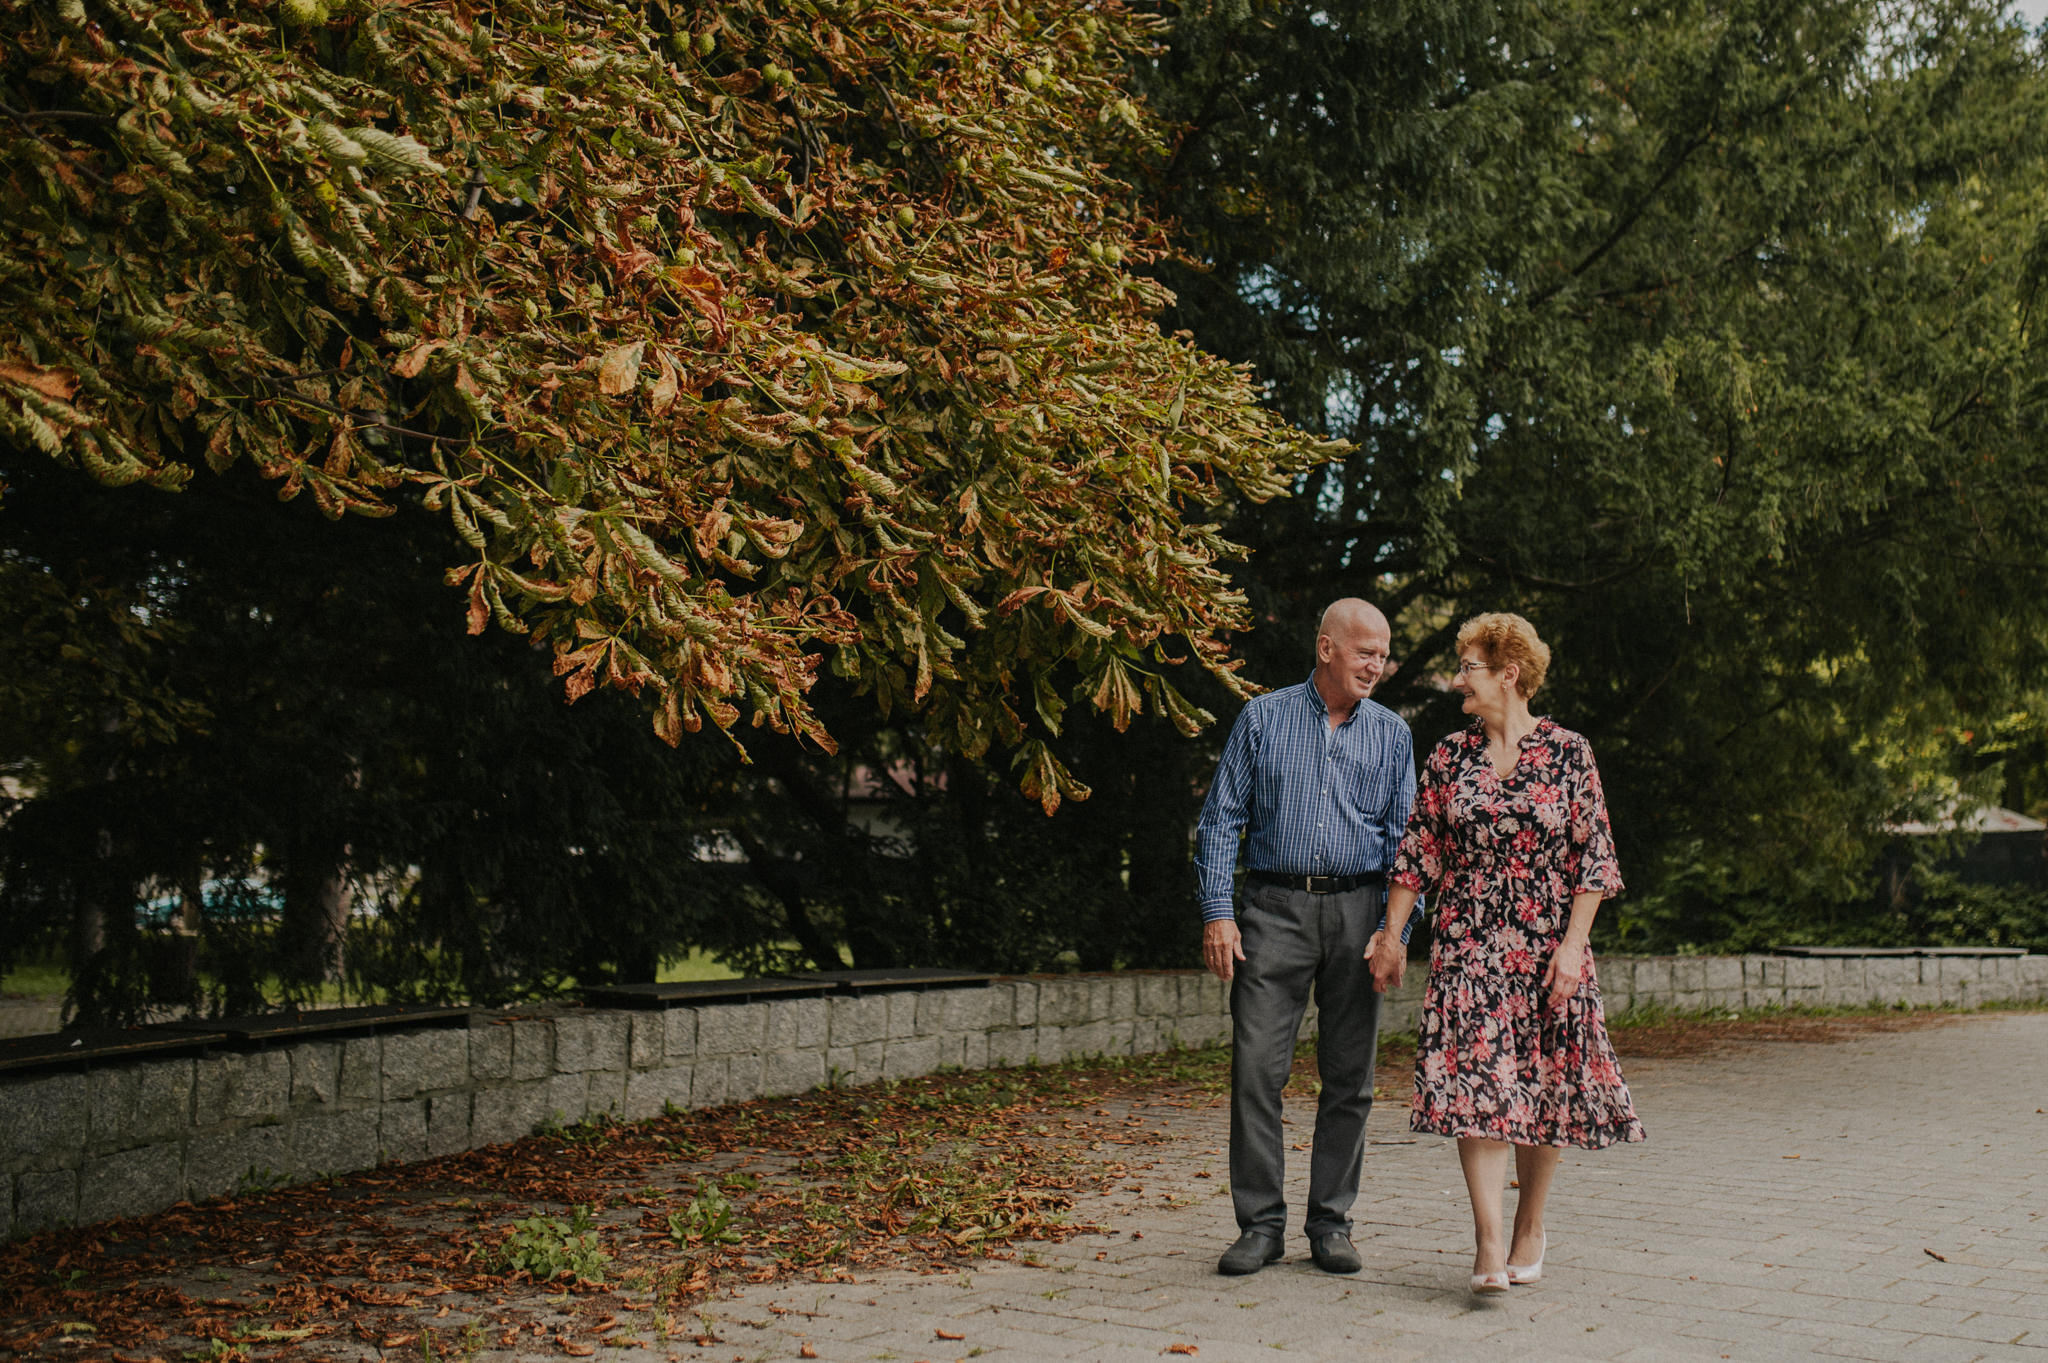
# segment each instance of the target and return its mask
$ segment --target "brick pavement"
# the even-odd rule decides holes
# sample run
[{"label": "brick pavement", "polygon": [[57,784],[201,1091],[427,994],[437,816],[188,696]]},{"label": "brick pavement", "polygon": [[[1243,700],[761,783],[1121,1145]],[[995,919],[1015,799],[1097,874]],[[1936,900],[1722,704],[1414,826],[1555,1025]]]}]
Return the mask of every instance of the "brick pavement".
[{"label": "brick pavement", "polygon": [[2010,1014],[1829,1044],[1755,1044],[1705,1059],[1637,1061],[1627,1067],[1651,1141],[1601,1153],[1568,1152],[1550,1210],[1552,1242],[1544,1282],[1483,1305],[1468,1297],[1469,1222],[1451,1145],[1409,1135],[1399,1102],[1375,1113],[1359,1224],[1364,1273],[1341,1279],[1314,1270],[1297,1235],[1286,1260],[1249,1279],[1221,1279],[1212,1264],[1232,1234],[1225,1176],[1226,1110],[1139,1104],[1132,1115],[1172,1125],[1179,1139],[1153,1153],[1156,1162],[1088,1212],[1117,1228],[956,1275],[893,1274],[840,1284],[774,1284],[706,1304],[701,1313],[717,1344],[619,1350],[619,1358],[709,1363],[813,1357],[833,1363],[944,1363],[965,1358],[1149,1363],[1193,1351],[1199,1363],[1238,1363],[1280,1355],[1322,1360],[1767,1360],[1794,1358],[2048,1362],[2048,1113],[2048,1014]]}]

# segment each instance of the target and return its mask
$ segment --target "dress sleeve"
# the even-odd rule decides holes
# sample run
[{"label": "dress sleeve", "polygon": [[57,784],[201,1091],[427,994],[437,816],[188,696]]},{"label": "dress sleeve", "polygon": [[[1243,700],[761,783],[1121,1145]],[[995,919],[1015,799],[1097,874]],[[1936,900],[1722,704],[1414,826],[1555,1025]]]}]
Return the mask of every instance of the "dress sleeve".
[{"label": "dress sleeve", "polygon": [[1412,809],[1393,866],[1391,881],[1422,893],[1439,884],[1451,842],[1450,807],[1455,778],[1449,741],[1439,745],[1423,767],[1416,787]]},{"label": "dress sleeve", "polygon": [[1570,868],[1574,894],[1593,891],[1608,899],[1621,892],[1623,885],[1599,773],[1589,744],[1581,737],[1569,757],[1566,782],[1572,862]]}]

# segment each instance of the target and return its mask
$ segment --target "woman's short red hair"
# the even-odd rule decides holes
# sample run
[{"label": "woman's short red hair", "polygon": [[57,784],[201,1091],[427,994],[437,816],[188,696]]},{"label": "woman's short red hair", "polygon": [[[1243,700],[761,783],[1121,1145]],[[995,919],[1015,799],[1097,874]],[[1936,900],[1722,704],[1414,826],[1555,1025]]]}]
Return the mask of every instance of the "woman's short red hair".
[{"label": "woman's short red hair", "polygon": [[1518,614],[1503,612],[1491,612],[1472,617],[1460,627],[1456,643],[1459,654],[1476,647],[1491,666],[1503,667],[1512,664],[1518,668],[1517,692],[1525,700],[1532,698],[1544,680],[1551,657],[1551,651],[1528,620]]}]

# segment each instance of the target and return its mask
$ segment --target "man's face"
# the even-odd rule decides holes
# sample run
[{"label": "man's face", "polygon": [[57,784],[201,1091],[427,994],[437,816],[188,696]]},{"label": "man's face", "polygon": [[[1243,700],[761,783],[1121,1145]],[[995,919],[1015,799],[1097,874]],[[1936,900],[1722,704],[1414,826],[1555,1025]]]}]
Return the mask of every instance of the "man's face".
[{"label": "man's face", "polygon": [[1354,704],[1367,698],[1388,670],[1390,634],[1384,621],[1373,621],[1334,629],[1318,638],[1318,671]]}]

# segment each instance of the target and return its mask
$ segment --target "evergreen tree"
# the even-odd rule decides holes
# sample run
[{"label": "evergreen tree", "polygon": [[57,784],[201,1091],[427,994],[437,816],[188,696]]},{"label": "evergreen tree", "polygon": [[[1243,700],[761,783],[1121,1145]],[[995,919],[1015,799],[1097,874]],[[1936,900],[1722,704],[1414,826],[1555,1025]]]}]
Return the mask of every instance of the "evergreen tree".
[{"label": "evergreen tree", "polygon": [[1918,739],[2008,712],[2044,661],[2048,477],[2040,316],[2048,114],[2042,52],[2000,5],[1982,0],[1870,3],[1463,4],[1237,4],[1174,6],[1174,42],[1144,80],[1156,109],[1183,129],[1157,186],[1161,211],[1181,223],[1198,264],[1160,268],[1179,298],[1171,320],[1271,379],[1278,411],[1355,442],[1342,465],[1303,476],[1299,497],[1241,510],[1232,531],[1257,549],[1247,580],[1261,630],[1246,646],[1255,679],[1292,681],[1304,668],[1294,649],[1327,598],[1355,591],[1388,606],[1404,665],[1382,697],[1413,714],[1424,747],[1461,720],[1440,687],[1456,624],[1479,609],[1522,610],[1557,644],[1558,666],[1542,707],[1594,739],[1636,894],[1609,923],[1633,944],[1750,943],[1822,927],[1799,913],[1866,891],[1881,822],[1955,769]]}]

